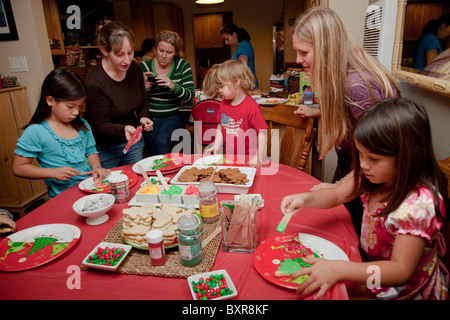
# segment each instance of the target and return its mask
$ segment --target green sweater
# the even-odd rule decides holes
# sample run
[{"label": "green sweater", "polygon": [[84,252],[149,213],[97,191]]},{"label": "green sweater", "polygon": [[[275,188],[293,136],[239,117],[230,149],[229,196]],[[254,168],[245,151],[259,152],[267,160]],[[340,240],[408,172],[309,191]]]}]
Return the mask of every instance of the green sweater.
[{"label": "green sweater", "polygon": [[[194,97],[194,85],[192,71],[188,61],[181,59],[174,59],[170,70],[167,76],[174,82],[174,87],[171,91],[165,86],[160,86],[155,83],[151,88],[147,90],[147,94],[149,105],[150,117],[166,117],[177,113],[181,102],[190,102]],[[152,60],[141,62],[140,65],[143,72],[151,71],[156,77],[157,75],[153,58]]]}]

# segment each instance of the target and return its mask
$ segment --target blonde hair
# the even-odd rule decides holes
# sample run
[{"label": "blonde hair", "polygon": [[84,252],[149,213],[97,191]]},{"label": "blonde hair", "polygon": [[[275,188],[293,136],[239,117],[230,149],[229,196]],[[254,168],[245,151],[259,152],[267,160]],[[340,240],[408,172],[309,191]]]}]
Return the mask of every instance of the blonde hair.
[{"label": "blonde hair", "polygon": [[175,50],[175,54],[174,58],[178,58],[178,59],[183,57],[183,41],[179,34],[173,31],[167,30],[163,30],[156,36],[155,41],[155,46],[157,49],[159,42],[163,41],[173,45],[173,46]]},{"label": "blonde hair", "polygon": [[205,95],[209,98],[213,99],[217,98],[220,94],[218,91],[217,80],[216,81],[217,75],[217,71],[219,67],[219,65],[218,64],[214,64],[207,72],[203,80],[202,86],[202,90]]},{"label": "blonde hair", "polygon": [[[352,41],[344,24],[337,14],[331,9],[324,7],[314,7],[299,15],[294,28],[294,32],[296,36],[308,42],[312,43],[314,52],[313,63],[310,80],[310,84],[317,94],[321,110],[321,125],[322,147],[320,158],[324,157],[334,146],[339,146],[344,139],[349,129],[350,115],[347,108],[347,104],[354,104],[346,95],[347,76],[353,72],[358,73],[363,80],[367,89],[371,87],[367,73],[371,74],[380,87],[384,97],[393,97],[395,93],[393,87],[398,90],[397,81],[380,63]],[[367,90],[372,103],[376,102],[371,90]]]},{"label": "blonde hair", "polygon": [[228,60],[221,64],[217,70],[216,75],[218,84],[232,84],[236,86],[239,82],[240,87],[246,92],[251,91],[255,86],[255,79],[248,65],[239,60]]},{"label": "blonde hair", "polygon": [[126,39],[127,37],[133,49],[134,50],[136,46],[135,42],[135,38],[133,33],[127,26],[120,22],[116,21],[105,21],[105,24],[99,26],[96,31],[97,35],[97,45],[103,47],[106,52],[110,52],[112,51],[116,53],[122,48],[125,37]]}]

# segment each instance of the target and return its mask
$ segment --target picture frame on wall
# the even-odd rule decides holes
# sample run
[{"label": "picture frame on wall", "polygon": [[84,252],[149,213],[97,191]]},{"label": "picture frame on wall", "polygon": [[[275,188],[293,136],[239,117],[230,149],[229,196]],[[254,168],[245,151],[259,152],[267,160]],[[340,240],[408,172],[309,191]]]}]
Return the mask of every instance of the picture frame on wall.
[{"label": "picture frame on wall", "polygon": [[19,40],[18,35],[13,14],[10,0],[0,0],[0,41],[4,41]]}]

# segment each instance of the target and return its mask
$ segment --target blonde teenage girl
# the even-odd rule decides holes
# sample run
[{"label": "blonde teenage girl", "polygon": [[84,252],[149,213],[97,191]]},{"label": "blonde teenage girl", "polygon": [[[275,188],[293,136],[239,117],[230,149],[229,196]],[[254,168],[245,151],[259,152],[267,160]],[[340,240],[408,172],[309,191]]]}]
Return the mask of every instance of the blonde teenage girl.
[{"label": "blonde teenage girl", "polygon": [[371,292],[377,299],[446,299],[448,295],[448,272],[441,260],[445,253],[445,243],[440,231],[446,219],[445,204],[447,200],[447,181],[437,163],[433,152],[429,120],[425,110],[415,102],[400,98],[390,98],[377,103],[365,112],[358,120],[354,137],[357,150],[355,172],[354,178],[345,181],[334,188],[325,188],[305,193],[287,196],[282,201],[280,210],[284,213],[300,210],[304,207],[321,208],[330,208],[360,196],[364,205],[364,211],[360,243],[369,260],[365,262],[337,261],[322,259],[304,259],[313,266],[295,272],[291,277],[295,278],[306,274],[310,276],[298,287],[298,293],[304,296],[309,295],[317,290],[316,298],[320,298],[326,290],[339,281],[351,281],[367,286],[369,277],[375,269],[380,283],[369,282]]}]

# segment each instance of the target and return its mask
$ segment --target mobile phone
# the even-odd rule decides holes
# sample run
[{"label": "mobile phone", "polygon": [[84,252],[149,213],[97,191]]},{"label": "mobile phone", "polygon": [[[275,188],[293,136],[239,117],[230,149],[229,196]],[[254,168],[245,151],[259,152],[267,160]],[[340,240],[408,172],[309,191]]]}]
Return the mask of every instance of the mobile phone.
[{"label": "mobile phone", "polygon": [[156,80],[156,79],[154,75],[149,75],[147,79],[147,81],[152,83],[157,81]]}]

